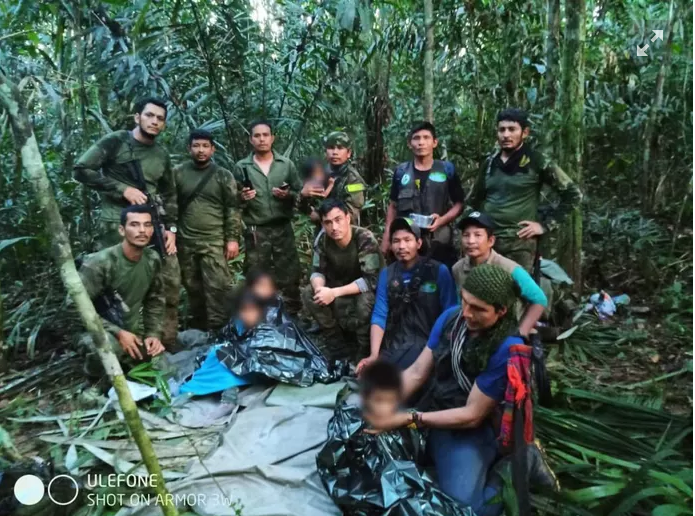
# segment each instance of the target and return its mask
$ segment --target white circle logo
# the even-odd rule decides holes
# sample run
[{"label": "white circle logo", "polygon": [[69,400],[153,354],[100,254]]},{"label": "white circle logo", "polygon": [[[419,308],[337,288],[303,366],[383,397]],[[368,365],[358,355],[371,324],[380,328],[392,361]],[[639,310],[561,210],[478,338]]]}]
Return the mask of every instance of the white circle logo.
[{"label": "white circle logo", "polygon": [[410,177],[409,174],[405,174],[402,178],[401,180],[401,184],[403,185],[407,185],[410,181]]},{"label": "white circle logo", "polygon": [[476,218],[480,217],[481,213],[477,211],[473,211],[469,216],[472,218]]},{"label": "white circle logo", "polygon": [[43,497],[45,488],[42,480],[37,476],[27,474],[29,475],[24,475],[18,479],[14,486],[14,494],[17,500],[23,505],[31,506],[37,504]]},{"label": "white circle logo", "polygon": [[[64,506],[72,504],[76,499],[78,495],[79,491],[79,487],[77,481],[69,475],[61,474],[53,478],[50,482],[47,489],[47,493],[52,502],[60,506]],[[75,488],[75,493],[73,497],[68,501],[58,501],[53,497],[51,492],[51,488],[55,481],[61,478],[66,478],[74,484]]]}]

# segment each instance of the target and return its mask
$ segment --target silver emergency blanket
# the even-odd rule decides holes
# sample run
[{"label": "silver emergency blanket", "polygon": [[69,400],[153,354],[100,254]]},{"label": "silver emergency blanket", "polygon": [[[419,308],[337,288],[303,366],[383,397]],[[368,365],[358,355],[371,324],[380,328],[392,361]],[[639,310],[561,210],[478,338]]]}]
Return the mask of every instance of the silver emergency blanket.
[{"label": "silver emergency blanket", "polygon": [[462,505],[438,489],[430,475],[425,470],[425,435],[420,430],[405,428],[375,436],[366,434],[358,397],[349,386],[340,393],[333,416],[328,425],[328,440],[317,456],[316,462],[321,480],[333,500],[347,515],[364,516],[475,516],[471,508]]},{"label": "silver emergency blanket", "polygon": [[301,386],[309,386],[316,382],[325,383],[335,382],[349,372],[349,365],[345,362],[329,363],[309,337],[299,326],[282,312],[282,307],[273,308],[267,313],[265,322],[240,335],[233,324],[227,325],[222,331],[220,337],[215,344],[225,344],[217,350],[217,356],[221,363],[235,374],[246,378],[250,375],[257,374],[285,383]]}]

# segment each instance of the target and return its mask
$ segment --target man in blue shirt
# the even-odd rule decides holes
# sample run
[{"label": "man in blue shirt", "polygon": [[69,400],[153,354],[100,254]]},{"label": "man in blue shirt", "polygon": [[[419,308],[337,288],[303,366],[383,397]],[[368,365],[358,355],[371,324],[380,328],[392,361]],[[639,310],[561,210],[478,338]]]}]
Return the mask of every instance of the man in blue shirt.
[{"label": "man in blue shirt", "polygon": [[398,365],[401,369],[405,369],[413,363],[425,346],[433,325],[442,312],[457,304],[456,288],[452,277],[446,266],[430,258],[418,255],[423,243],[420,228],[407,218],[402,217],[394,220],[390,226],[388,233],[391,239],[391,250],[397,260],[381,271],[378,279],[375,305],[372,313],[370,335],[370,355],[358,363],[357,372],[379,358]]},{"label": "man in blue shirt", "polygon": [[[403,397],[407,399],[429,380],[429,387],[419,406],[427,412],[402,412],[379,418],[367,416],[372,428],[366,432],[377,433],[414,423],[419,426],[430,428],[427,445],[435,464],[440,488],[449,495],[472,508],[477,516],[496,516],[502,513],[502,504],[496,499],[501,486],[501,478],[489,470],[497,457],[497,443],[490,416],[504,398],[507,385],[507,364],[512,346],[523,343],[522,339],[515,335],[517,322],[512,312],[517,296],[517,288],[510,274],[499,266],[484,264],[474,268],[467,277],[461,292],[463,305],[447,309],[435,323],[426,347],[412,366],[403,373]],[[529,470],[542,469],[539,448],[529,447],[531,451]]]}]

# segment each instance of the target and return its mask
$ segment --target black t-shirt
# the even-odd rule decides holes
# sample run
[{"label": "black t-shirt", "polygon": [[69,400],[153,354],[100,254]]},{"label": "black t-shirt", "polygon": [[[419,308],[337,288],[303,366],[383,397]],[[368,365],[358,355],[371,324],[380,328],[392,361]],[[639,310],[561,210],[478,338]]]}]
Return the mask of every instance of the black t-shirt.
[{"label": "black t-shirt", "polygon": [[[457,174],[454,173],[447,179],[449,195],[450,200],[452,204],[463,203],[465,199],[464,191],[460,180]],[[423,171],[414,168],[415,172],[415,182],[416,188],[420,191],[421,187],[425,182],[430,174],[431,170]],[[400,187],[400,180],[393,177],[390,192],[390,200],[397,203]]]}]

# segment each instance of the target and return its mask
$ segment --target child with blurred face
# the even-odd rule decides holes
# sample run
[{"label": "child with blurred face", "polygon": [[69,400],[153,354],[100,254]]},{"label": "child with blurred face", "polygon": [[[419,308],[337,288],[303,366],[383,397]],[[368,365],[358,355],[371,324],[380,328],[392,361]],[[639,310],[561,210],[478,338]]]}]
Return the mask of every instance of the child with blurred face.
[{"label": "child with blurred face", "polygon": [[402,401],[402,384],[400,371],[396,365],[383,361],[378,360],[363,368],[360,377],[360,389],[363,411],[368,415],[375,418],[382,418],[396,413],[400,408]]},{"label": "child with blurred face", "polygon": [[244,333],[254,328],[264,320],[264,308],[262,303],[253,292],[247,291],[242,296],[239,306],[237,317],[238,322],[241,326],[237,328],[242,331],[239,333]]}]

